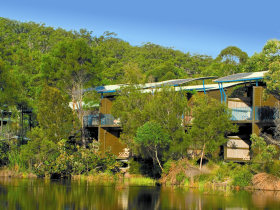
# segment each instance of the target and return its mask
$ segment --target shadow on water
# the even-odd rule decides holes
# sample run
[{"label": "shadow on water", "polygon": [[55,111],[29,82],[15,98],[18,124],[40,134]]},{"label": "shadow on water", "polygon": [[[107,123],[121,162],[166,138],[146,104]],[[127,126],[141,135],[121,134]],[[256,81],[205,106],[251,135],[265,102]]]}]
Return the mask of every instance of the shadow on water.
[{"label": "shadow on water", "polygon": [[115,210],[122,209],[142,209],[146,210],[153,209],[280,209],[280,192],[266,192],[260,191],[248,192],[244,191],[236,192],[200,192],[196,190],[178,188],[162,187],[150,187],[128,186],[119,187],[118,185],[103,185],[85,182],[81,182],[65,180],[23,179],[0,178],[0,209],[26,209],[30,210],[35,209],[61,209],[65,210],[80,209],[105,209],[103,210],[111,209]]}]

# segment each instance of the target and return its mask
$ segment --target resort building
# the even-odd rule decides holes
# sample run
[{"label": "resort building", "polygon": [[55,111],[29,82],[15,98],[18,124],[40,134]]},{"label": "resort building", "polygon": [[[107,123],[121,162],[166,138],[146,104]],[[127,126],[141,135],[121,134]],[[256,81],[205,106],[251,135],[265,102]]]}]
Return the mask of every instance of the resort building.
[{"label": "resort building", "polygon": [[[190,91],[194,90],[199,94],[207,94],[208,96],[216,99],[222,103],[226,103],[228,107],[232,110],[232,116],[231,120],[239,126],[239,131],[233,135],[229,136],[227,144],[223,146],[225,160],[241,162],[250,160],[250,136],[253,132],[258,135],[262,132],[269,132],[269,129],[274,125],[274,121],[278,112],[275,106],[278,100],[270,94],[265,97],[264,91],[266,87],[263,81],[265,72],[255,72],[251,73],[241,73],[220,78],[208,77],[185,79],[179,79],[141,85],[137,86],[144,92],[153,92],[157,88],[164,86],[173,86],[176,91]],[[120,159],[128,159],[130,152],[126,145],[119,141],[120,134],[122,130],[119,118],[115,119],[111,112],[112,104],[120,89],[126,85],[111,85],[98,87],[94,89],[101,95],[101,101],[98,113],[94,113],[84,117],[84,122],[85,128],[88,134],[99,142],[99,148],[104,154],[108,149]],[[191,126],[191,121],[192,117],[190,113],[184,117],[184,126]],[[205,84],[204,81],[214,79],[212,84]],[[192,84],[202,81],[200,85]],[[188,85],[189,82],[193,85]]]}]

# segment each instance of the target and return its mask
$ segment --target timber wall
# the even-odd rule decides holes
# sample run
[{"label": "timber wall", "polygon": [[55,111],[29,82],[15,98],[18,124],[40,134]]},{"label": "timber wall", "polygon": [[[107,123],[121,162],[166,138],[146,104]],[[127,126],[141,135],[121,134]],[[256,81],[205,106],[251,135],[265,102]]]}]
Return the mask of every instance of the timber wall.
[{"label": "timber wall", "polygon": [[266,126],[273,125],[273,121],[266,121],[266,122],[259,120],[256,119],[256,107],[265,108],[269,108],[273,109],[278,101],[274,96],[270,95],[264,96],[264,88],[260,86],[257,86],[253,87],[253,116],[252,129],[252,133],[259,135],[264,127]]},{"label": "timber wall", "polygon": [[[123,159],[122,154],[127,146],[119,140],[120,135],[121,131],[121,127],[120,126],[110,125],[101,125],[100,123],[98,130],[99,130],[98,135],[98,142],[100,143],[99,148],[102,154],[105,155],[106,151],[108,151],[117,156],[118,158]],[[113,104],[114,98],[103,98],[101,101],[100,110],[100,114],[111,114],[112,104]]]}]

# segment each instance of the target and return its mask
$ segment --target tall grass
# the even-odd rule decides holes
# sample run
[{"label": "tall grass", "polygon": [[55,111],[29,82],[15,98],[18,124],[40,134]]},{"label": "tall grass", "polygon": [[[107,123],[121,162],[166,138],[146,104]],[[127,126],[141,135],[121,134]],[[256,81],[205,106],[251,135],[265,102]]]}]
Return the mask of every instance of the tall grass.
[{"label": "tall grass", "polygon": [[128,179],[129,185],[140,186],[155,186],[156,182],[155,180],[147,177],[131,177]]},{"label": "tall grass", "polygon": [[25,164],[24,161],[22,161],[20,154],[21,153],[17,150],[11,150],[8,154],[9,164],[9,168],[14,170],[18,172],[22,172],[26,170]]}]

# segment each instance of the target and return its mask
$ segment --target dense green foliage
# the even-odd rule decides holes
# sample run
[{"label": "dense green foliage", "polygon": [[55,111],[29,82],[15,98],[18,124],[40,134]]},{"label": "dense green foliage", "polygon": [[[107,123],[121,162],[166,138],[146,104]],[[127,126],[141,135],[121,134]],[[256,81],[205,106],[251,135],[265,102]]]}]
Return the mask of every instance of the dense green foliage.
[{"label": "dense green foliage", "polygon": [[253,156],[253,167],[255,171],[260,172],[268,172],[270,169],[270,167],[273,167],[274,161],[275,158],[278,153],[276,147],[273,145],[267,145],[267,144],[262,137],[258,137],[258,136],[254,134],[251,136],[252,146],[251,144]]},{"label": "dense green foliage", "polygon": [[195,148],[202,148],[205,144],[205,154],[214,154],[214,152],[219,146],[224,144],[227,141],[226,136],[228,133],[237,132],[237,127],[233,125],[230,119],[231,118],[231,114],[229,110],[225,104],[217,102],[216,100],[211,98],[207,96],[202,96],[194,98],[194,102],[192,126],[190,130],[190,135],[192,139],[194,149]]},{"label": "dense green foliage", "polygon": [[268,71],[267,75],[266,73],[265,81],[267,85],[267,92],[272,94],[279,99],[280,99],[280,77],[279,79],[280,71],[280,64],[279,66],[280,58],[280,41],[278,40],[269,40],[265,45],[260,53],[255,53],[248,61],[246,65],[244,65],[244,70],[248,72],[253,71]]},{"label": "dense green foliage", "polygon": [[44,135],[47,139],[56,143],[63,139],[68,139],[69,135],[73,129],[73,123],[74,119],[72,111],[69,106],[68,101],[63,97],[58,89],[47,86],[44,86],[42,92],[38,98],[37,107],[38,105],[37,119],[40,127],[44,133]]},{"label": "dense green foliage", "polygon": [[170,142],[170,138],[167,132],[163,129],[159,123],[151,121],[147,122],[142,126],[138,128],[136,133],[135,142],[137,144],[142,148],[144,154],[146,151],[147,153],[154,161],[158,163],[159,167],[163,170],[159,159],[165,149],[169,146]]},{"label": "dense green foliage", "polygon": [[176,155],[180,156],[180,152],[186,148],[176,147],[181,143],[185,142],[185,133],[182,124],[182,117],[188,109],[186,93],[181,92],[177,92],[172,88],[165,88],[161,90],[157,90],[152,93],[144,93],[134,88],[126,88],[120,93],[113,105],[112,112],[114,116],[120,118],[123,131],[121,135],[122,140],[137,151],[138,145],[135,144],[134,138],[139,127],[143,126],[146,122],[151,121],[157,122],[167,133],[167,134],[172,140],[168,148],[170,149],[167,155],[170,156]]},{"label": "dense green foliage", "polygon": [[250,165],[244,164],[246,165],[241,165],[237,163],[230,162],[228,163],[222,162],[218,165],[218,169],[213,171],[215,172],[211,174],[203,174],[197,177],[197,179],[201,182],[207,182],[218,183],[223,182],[224,184],[226,181],[229,186],[233,185],[234,186],[245,187],[250,185],[253,175]]},{"label": "dense green foliage", "polygon": [[[49,27],[31,22],[24,23],[0,17],[0,110],[11,111],[11,116],[7,114],[1,118],[11,118],[11,124],[4,130],[1,126],[0,159],[0,165],[8,165],[18,170],[29,170],[41,176],[55,174],[65,175],[90,173],[92,171],[116,171],[117,164],[114,157],[108,153],[106,157],[102,157],[95,149],[94,142],[85,139],[83,120],[86,111],[83,102],[93,101],[98,104],[94,93],[84,93],[85,89],[101,85],[124,83],[129,84],[141,84],[145,82],[154,82],[172,79],[205,76],[223,76],[235,73],[269,70],[265,80],[267,84],[269,92],[280,98],[279,89],[280,62],[279,51],[279,40],[268,41],[261,53],[257,53],[250,57],[238,47],[232,46],[226,48],[215,58],[205,55],[186,53],[150,43],[146,43],[140,46],[133,46],[117,37],[114,33],[106,32],[99,37],[84,29],[77,31],[67,31],[63,29]],[[121,91],[113,106],[113,115],[121,120],[123,131],[121,138],[133,151],[137,155],[143,157],[148,156],[156,160],[159,166],[170,159],[175,160],[186,157],[186,149],[191,145],[201,149],[205,144],[205,153],[208,158],[213,157],[218,147],[226,141],[225,134],[236,131],[229,120],[230,114],[224,105],[211,100],[205,97],[195,100],[193,112],[194,119],[192,128],[186,132],[184,128],[182,118],[189,110],[187,94],[183,92],[176,92],[171,88],[164,88],[151,93],[142,93],[135,87],[129,87]],[[256,156],[255,160],[267,161],[266,153]],[[278,166],[273,166],[265,162],[270,171],[275,171]],[[262,146],[268,154],[271,150],[256,142],[256,148]],[[68,108],[70,101],[73,109]]]},{"label": "dense green foliage", "polygon": [[233,125],[230,119],[231,114],[227,107],[219,102],[206,96],[197,95],[194,99],[192,110],[193,115],[192,125],[186,133],[182,116],[185,116],[189,111],[187,98],[185,94],[180,92],[176,92],[171,88],[163,89],[156,91],[152,94],[148,93],[145,94],[134,88],[125,88],[117,98],[113,105],[113,114],[121,120],[123,131],[120,138],[131,147],[134,152],[144,158],[152,158],[155,165],[158,165],[163,172],[162,162],[172,159],[177,160],[181,158],[187,157],[187,148],[190,147],[196,149],[203,149],[203,155],[206,154],[208,158],[217,158],[216,151],[227,141],[226,136],[228,133],[237,131],[237,127]]}]

